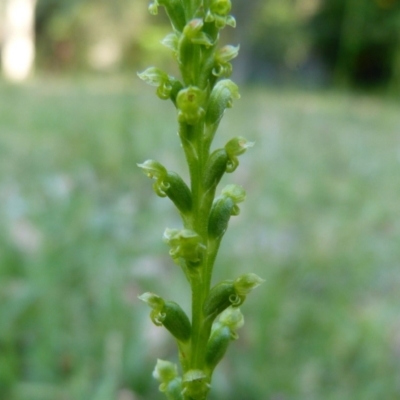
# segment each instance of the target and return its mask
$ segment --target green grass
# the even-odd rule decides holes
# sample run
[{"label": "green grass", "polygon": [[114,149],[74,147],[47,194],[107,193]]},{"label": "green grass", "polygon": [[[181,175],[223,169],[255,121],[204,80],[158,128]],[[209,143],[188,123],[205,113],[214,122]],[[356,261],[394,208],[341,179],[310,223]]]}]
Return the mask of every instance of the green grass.
[{"label": "green grass", "polygon": [[[169,258],[161,237],[165,226],[176,227],[179,222],[172,205],[152,194],[151,185],[135,165],[151,157],[181,172],[185,165],[176,133],[175,116],[171,106],[156,99],[150,90],[123,80],[93,81],[67,81],[49,80],[17,88],[0,83],[0,399],[6,400],[129,400],[161,398],[150,374],[157,358],[174,358],[174,343],[162,329],[151,326],[147,310],[136,298],[142,291],[151,291],[189,306],[189,291],[181,273]],[[257,143],[242,159],[238,172],[224,180],[242,184],[249,193],[240,216],[232,220],[217,262],[216,281],[252,270],[267,280],[244,304],[245,326],[216,373],[211,399],[252,400],[268,399],[297,400],[394,400],[400,397],[399,319],[400,215],[400,115],[397,104],[377,98],[341,94],[249,89],[242,91],[243,98],[225,117],[217,143],[223,145],[232,135],[242,135]]]}]

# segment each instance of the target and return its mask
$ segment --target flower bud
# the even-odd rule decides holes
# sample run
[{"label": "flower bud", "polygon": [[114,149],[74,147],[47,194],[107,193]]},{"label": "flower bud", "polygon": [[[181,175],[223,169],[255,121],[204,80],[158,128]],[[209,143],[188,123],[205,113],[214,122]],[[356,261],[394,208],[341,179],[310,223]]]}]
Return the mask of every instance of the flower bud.
[{"label": "flower bud", "polygon": [[227,172],[231,173],[236,169],[239,163],[237,156],[243,154],[246,150],[254,145],[254,142],[248,142],[245,138],[241,137],[235,137],[228,142],[225,146],[225,149],[228,155],[229,159],[227,166]]},{"label": "flower bud", "polygon": [[236,26],[236,22],[234,18],[230,15],[228,15],[231,9],[231,0],[211,0],[210,8],[206,15],[205,20],[207,22],[215,22],[216,27],[220,29],[224,28],[227,25],[234,27]]},{"label": "flower bud", "polygon": [[182,400],[183,398],[181,393],[182,391],[182,379],[178,375],[177,366],[171,362],[165,361],[158,359],[156,366],[153,372],[153,377],[161,382],[159,390],[167,395],[167,399],[172,400]]},{"label": "flower bud", "polygon": [[210,212],[208,227],[208,232],[210,239],[217,239],[221,238],[227,229],[230,218],[232,215],[235,203],[230,197],[221,196],[215,199]]},{"label": "flower bud", "polygon": [[186,314],[180,306],[176,303],[171,301],[166,301],[164,307],[162,311],[165,315],[162,323],[165,328],[179,341],[186,342],[190,339],[191,335],[191,325],[189,320]]},{"label": "flower bud", "polygon": [[215,199],[211,209],[208,225],[208,233],[210,238],[218,240],[222,237],[226,230],[231,216],[239,214],[240,210],[237,204],[245,200],[246,194],[243,188],[237,185],[232,184],[226,186],[222,191],[222,195]]},{"label": "flower bud", "polygon": [[205,167],[204,180],[204,188],[208,189],[210,188],[215,189],[221,179],[223,175],[226,171],[228,160],[228,155],[226,149],[216,149],[210,156]]},{"label": "flower bud", "polygon": [[206,124],[211,125],[218,124],[222,117],[226,108],[231,108],[233,103],[233,99],[239,99],[240,95],[238,90],[238,86],[229,79],[225,79],[218,82],[214,87],[211,93],[209,103],[206,114],[205,120]]},{"label": "flower bud", "polygon": [[257,275],[253,273],[246,273],[235,280],[234,284],[235,292],[240,296],[245,296],[251,292],[254,289],[266,281]]},{"label": "flower bud", "polygon": [[194,125],[204,116],[205,112],[202,107],[204,102],[204,94],[202,90],[194,86],[190,86],[189,88],[183,89],[179,92],[176,100],[179,111],[178,118],[179,122],[184,122],[190,125]]},{"label": "flower bud", "polygon": [[191,192],[187,185],[177,173],[173,172],[168,172],[166,179],[166,182],[168,182],[168,186],[165,190],[166,195],[168,196],[182,214],[185,214],[191,211],[192,205],[192,197]]},{"label": "flower bud", "polygon": [[138,297],[138,298],[149,305],[152,309],[150,315],[151,319],[156,326],[163,326],[178,340],[184,342],[189,341],[191,334],[191,324],[186,314],[177,303],[170,301],[165,301],[160,297],[152,293],[147,292]]},{"label": "flower bud", "polygon": [[228,281],[223,281],[218,284],[211,289],[204,303],[203,308],[203,312],[206,318],[214,318],[223,311],[230,306],[236,307],[242,304],[244,297],[239,296],[236,291],[233,281],[227,280]]},{"label": "flower bud", "polygon": [[180,265],[179,259],[183,259],[191,266],[197,266],[202,260],[204,254],[205,246],[201,242],[200,236],[194,231],[187,229],[180,230],[167,228],[164,233],[164,240],[171,248],[169,253],[175,262]]},{"label": "flower bud", "polygon": [[182,393],[186,398],[195,399],[202,399],[206,398],[206,396],[210,388],[209,380],[206,374],[201,370],[189,370],[184,374],[183,379],[183,389]]},{"label": "flower bud", "polygon": [[228,307],[221,315],[217,323],[214,323],[210,337],[207,345],[205,358],[207,367],[212,371],[221,360],[225,354],[231,340],[234,340],[238,338],[237,330],[244,325],[244,319],[242,314],[238,308]]},{"label": "flower bud", "polygon": [[207,367],[212,371],[223,358],[232,339],[231,331],[229,327],[221,325],[221,326],[213,331],[207,344],[205,359]]}]

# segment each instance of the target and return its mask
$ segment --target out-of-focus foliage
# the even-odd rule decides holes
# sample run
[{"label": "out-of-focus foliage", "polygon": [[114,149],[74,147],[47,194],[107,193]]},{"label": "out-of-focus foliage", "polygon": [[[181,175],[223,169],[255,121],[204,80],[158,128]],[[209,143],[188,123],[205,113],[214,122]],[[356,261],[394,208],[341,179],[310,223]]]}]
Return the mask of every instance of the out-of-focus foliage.
[{"label": "out-of-focus foliage", "polygon": [[397,85],[398,73],[400,65],[400,2],[396,0],[324,0],[311,22],[310,28],[313,36],[314,48],[322,58],[329,69],[333,73],[336,83],[341,83],[366,86],[375,85]]},{"label": "out-of-focus foliage", "polygon": [[[238,21],[238,30],[227,29],[224,33],[241,44],[241,56],[237,61],[236,75],[239,79],[275,82],[306,82],[314,85],[330,83],[360,86],[378,86],[395,88],[400,86],[400,0],[250,0],[234,0],[233,11]],[[129,68],[137,69],[150,63],[164,66],[169,63],[168,49],[160,50],[159,42],[168,31],[167,18],[149,19],[147,13],[147,0],[39,0],[37,8],[37,44],[39,52],[38,61],[40,66],[55,69],[90,69],[114,71]],[[162,8],[160,14],[165,15]]]},{"label": "out-of-focus foliage", "polygon": [[[184,166],[171,105],[161,101],[156,104],[152,91],[131,89],[129,81],[101,77],[101,82],[79,80],[75,83],[48,79],[22,87],[0,86],[0,400],[127,400],[158,399],[157,384],[150,377],[155,358],[175,355],[175,345],[163,329],[153,326],[137,295],[145,291],[161,292],[169,299],[188,306],[190,294],[183,276],[169,256],[159,225],[179,226],[177,214],[169,202],[151,195],[152,189],[136,165],[150,154],[176,171]],[[229,349],[226,360],[217,368],[211,399],[250,400],[368,400],[400,398],[399,319],[399,222],[398,135],[400,124],[398,104],[369,97],[282,91],[243,91],[244,100],[238,102],[221,127],[217,145],[225,144],[233,132],[245,134],[257,143],[241,161],[242,167],[236,179],[251,194],[227,233],[216,266],[215,282],[240,274],[250,266],[267,281],[245,304],[246,322],[236,346]],[[232,182],[228,177],[221,185]]]},{"label": "out-of-focus foliage", "polygon": [[166,58],[167,50],[155,52],[153,50],[168,29],[161,18],[160,25],[148,24],[147,6],[146,2],[126,0],[39,0],[36,13],[37,17],[36,30],[38,54],[38,64],[46,69],[67,70],[77,70],[88,69],[104,71],[115,71],[125,68],[134,69],[143,64],[162,61]]},{"label": "out-of-focus foliage", "polygon": [[305,77],[310,60],[311,38],[306,28],[310,18],[317,9],[318,3],[314,0],[303,0],[299,1],[287,0],[273,0],[252,2],[249,15],[248,1],[239,0],[236,5],[237,12],[240,17],[239,30],[242,23],[246,27],[237,34],[239,41],[244,41],[243,46],[247,59],[238,61],[246,63],[245,78],[252,80],[262,80],[280,82],[302,76]]}]

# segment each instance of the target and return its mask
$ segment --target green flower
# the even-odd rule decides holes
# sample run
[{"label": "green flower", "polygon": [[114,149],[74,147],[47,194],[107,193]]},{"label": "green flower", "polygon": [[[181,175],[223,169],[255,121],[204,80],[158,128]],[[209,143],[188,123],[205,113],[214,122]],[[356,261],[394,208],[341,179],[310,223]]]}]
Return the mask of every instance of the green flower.
[{"label": "green flower", "polygon": [[197,87],[190,86],[187,88],[182,90],[178,93],[177,100],[177,107],[179,111],[178,116],[178,120],[182,123],[186,123],[192,125],[196,124],[205,114],[203,106],[204,100],[204,92]]},{"label": "green flower", "polygon": [[216,52],[214,57],[215,61],[215,65],[212,71],[214,75],[220,78],[225,77],[229,77],[232,72],[232,65],[229,61],[237,57],[239,52],[240,46],[227,45],[223,47]]},{"label": "green flower", "polygon": [[180,89],[182,85],[178,80],[170,76],[161,70],[155,67],[150,67],[141,73],[138,73],[138,77],[148,84],[157,87],[156,95],[160,98],[166,100],[172,98],[173,100],[173,93]]},{"label": "green flower", "polygon": [[180,264],[179,260],[182,259],[191,266],[196,266],[201,262],[206,248],[204,244],[202,244],[200,236],[194,231],[187,229],[177,230],[179,229],[170,229],[166,228],[163,239],[171,248],[169,253],[173,259],[178,264]]},{"label": "green flower", "polygon": [[227,25],[234,27],[236,26],[236,21],[234,17],[228,14],[231,10],[231,0],[211,0],[210,8],[206,15],[205,20],[207,22],[215,22],[216,28],[223,29]]}]

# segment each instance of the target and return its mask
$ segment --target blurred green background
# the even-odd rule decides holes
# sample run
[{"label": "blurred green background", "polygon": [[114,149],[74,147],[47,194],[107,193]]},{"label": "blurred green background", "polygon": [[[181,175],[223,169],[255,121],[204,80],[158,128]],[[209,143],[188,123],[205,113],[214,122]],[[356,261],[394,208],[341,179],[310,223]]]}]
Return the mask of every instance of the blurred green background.
[{"label": "blurred green background", "polygon": [[[400,245],[400,179],[400,114],[399,110],[400,4],[395,0],[290,0],[235,1],[238,30],[226,30],[223,40],[241,44],[241,54],[235,65],[235,77],[241,84],[242,99],[226,115],[214,146],[221,146],[234,135],[243,135],[257,144],[242,157],[239,171],[223,179],[244,185],[249,195],[240,215],[232,220],[216,264],[215,282],[252,270],[267,280],[242,306],[246,322],[215,375],[211,400],[395,400],[400,398]],[[136,163],[153,157],[174,170],[187,171],[176,133],[175,113],[171,104],[156,99],[152,89],[139,82],[134,72],[154,63],[174,71],[167,51],[158,42],[169,31],[162,11],[157,19],[147,17],[145,0],[39,0],[36,9],[36,75],[20,86],[0,80],[0,400],[150,400],[162,398],[150,374],[157,358],[176,359],[175,345],[165,331],[150,324],[147,308],[136,299],[141,292],[152,291],[178,302],[189,311],[189,291],[184,277],[170,259],[161,237],[165,227],[179,227],[180,221],[171,203],[152,194],[151,184],[136,167]]]}]

